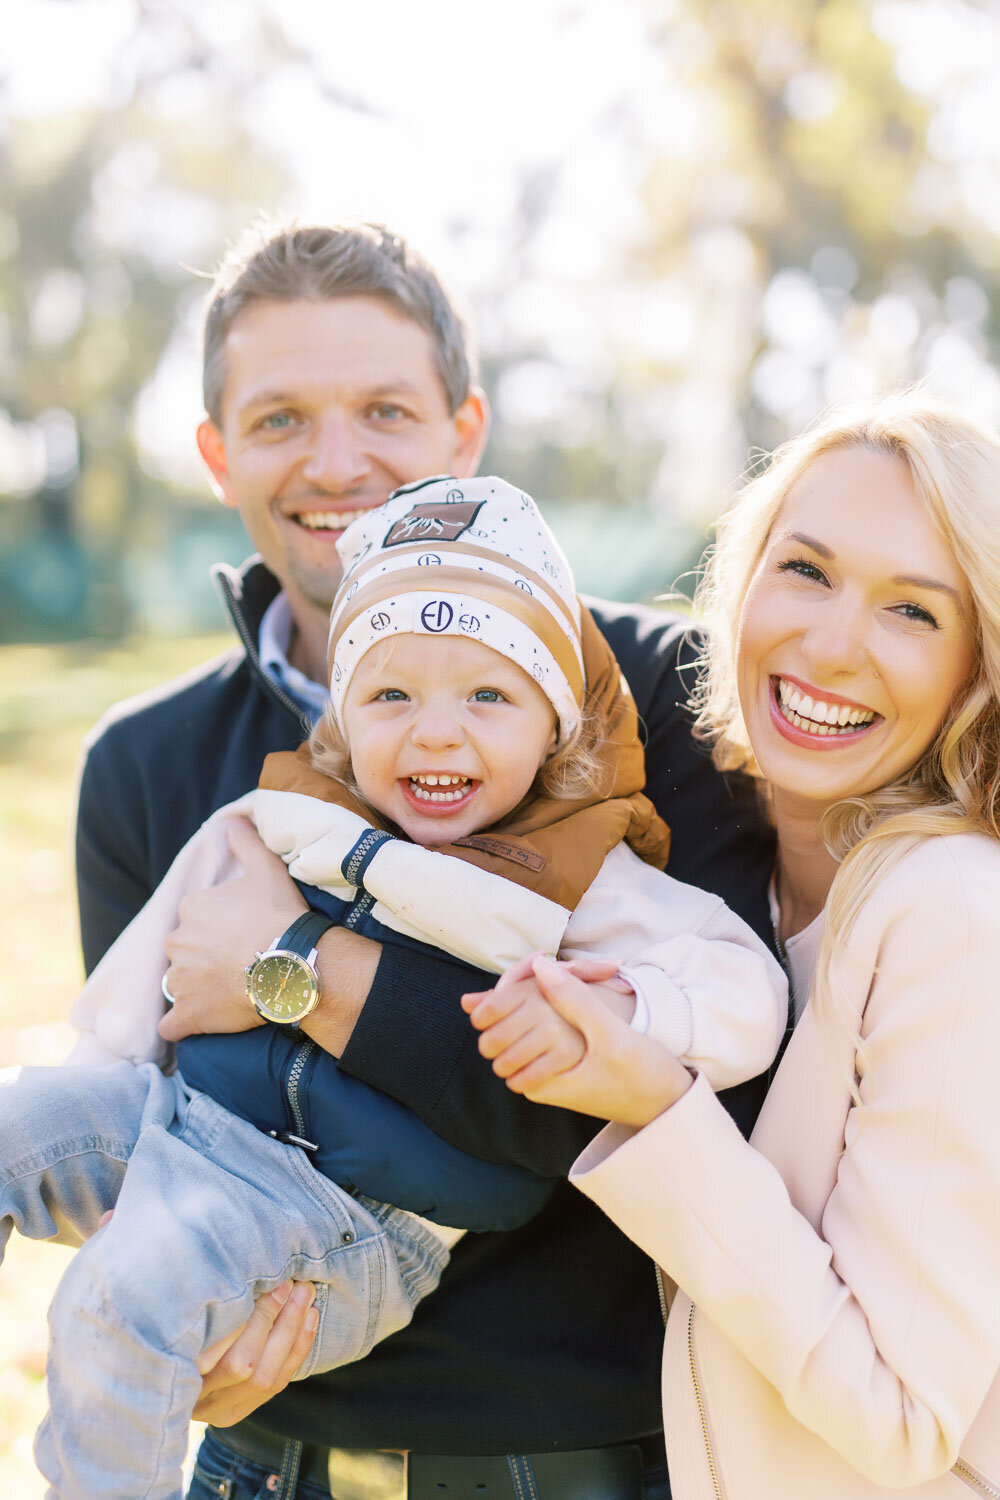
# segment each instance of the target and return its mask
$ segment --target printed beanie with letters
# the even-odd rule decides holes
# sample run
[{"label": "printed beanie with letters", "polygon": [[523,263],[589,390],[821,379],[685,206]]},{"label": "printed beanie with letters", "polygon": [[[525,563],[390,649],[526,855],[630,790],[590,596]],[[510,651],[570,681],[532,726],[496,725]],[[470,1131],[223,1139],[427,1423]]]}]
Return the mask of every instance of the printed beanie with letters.
[{"label": "printed beanie with letters", "polygon": [[498,477],[469,478],[435,477],[399,488],[383,505],[352,522],[337,542],[345,573],[332,607],[328,657],[332,704],[342,728],[343,699],[361,658],[378,642],[400,634],[450,635],[475,639],[515,662],[537,682],[552,704],[558,720],[558,744],[565,744],[578,724],[586,687],[581,636],[581,614],[568,561],[530,496]]}]

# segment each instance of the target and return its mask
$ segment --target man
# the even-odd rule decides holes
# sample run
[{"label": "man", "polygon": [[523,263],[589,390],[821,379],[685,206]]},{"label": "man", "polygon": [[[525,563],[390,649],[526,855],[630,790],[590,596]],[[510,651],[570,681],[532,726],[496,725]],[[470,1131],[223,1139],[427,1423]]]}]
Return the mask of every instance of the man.
[{"label": "man", "polygon": [[[242,645],[219,662],[109,714],[89,746],[81,787],[77,859],[85,956],[91,967],[159,881],[178,848],[211,811],[255,785],[265,753],[296,746],[323,701],[327,617],[337,580],[336,534],[361,510],[378,505],[396,485],[433,473],[472,474],[485,441],[487,417],[460,323],[433,273],[397,236],[367,227],[281,231],[230,258],[217,279],[205,327],[205,420],[197,441],[224,503],[237,508],[262,558],[220,579]],[[276,1495],[532,1494],[543,1500],[639,1500],[642,1469],[662,1468],[658,1377],[662,1325],[654,1267],[580,1196],[564,1187],[531,1225],[508,1235],[469,1236],[410,1326],[357,1364],[282,1389],[309,1339],[298,1291],[279,1314],[273,1301],[207,1378],[203,1412],[215,1425],[203,1449],[192,1494]],[[490,983],[479,972],[442,958],[406,957],[336,928],[318,945],[323,997],[302,1028],[352,1073],[409,1104],[440,1134],[481,1156],[560,1176],[597,1127],[583,1117],[533,1106],[508,1091],[482,1058],[458,997]],[[648,731],[648,792],[673,828],[672,874],[717,891],[760,930],[767,923],[764,890],[771,850],[744,788],[728,789],[692,741],[682,706],[690,685],[678,678],[684,623],[654,613],[597,605],[594,612],[626,672]],[[287,928],[304,906],[281,863],[260,850],[248,833],[237,850],[253,876],[188,899],[169,947],[170,1035],[242,1029],[249,1021],[243,966]],[[742,1100],[741,1125],[751,1124],[757,1095]],[[173,751],[173,727],[184,723],[185,755]]]}]

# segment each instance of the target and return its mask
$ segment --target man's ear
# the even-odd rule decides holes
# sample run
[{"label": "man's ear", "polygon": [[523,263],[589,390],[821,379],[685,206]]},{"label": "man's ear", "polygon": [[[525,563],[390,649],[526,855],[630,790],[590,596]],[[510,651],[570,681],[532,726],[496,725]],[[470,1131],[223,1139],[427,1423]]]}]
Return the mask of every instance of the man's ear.
[{"label": "man's ear", "polygon": [[473,476],[476,472],[488,437],[490,415],[486,393],[480,387],[471,387],[468,395],[451,418],[455,428],[456,440],[453,461],[453,471],[457,478]]},{"label": "man's ear", "polygon": [[224,505],[231,508],[238,508],[239,503],[229,474],[224,440],[218,427],[212,420],[207,418],[199,424],[196,434],[197,445],[202,458],[212,476],[213,488],[219,501]]}]

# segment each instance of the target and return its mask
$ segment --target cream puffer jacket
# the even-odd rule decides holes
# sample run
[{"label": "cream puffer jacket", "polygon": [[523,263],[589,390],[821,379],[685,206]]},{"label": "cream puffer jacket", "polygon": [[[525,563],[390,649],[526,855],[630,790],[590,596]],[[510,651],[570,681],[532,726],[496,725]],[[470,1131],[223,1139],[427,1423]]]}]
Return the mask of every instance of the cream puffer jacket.
[{"label": "cream puffer jacket", "polygon": [[[676,1104],[641,1132],[607,1126],[575,1164],[572,1177],[680,1286],[668,1319],[663,1372],[664,1420],[674,1500],[868,1500],[905,1490],[926,1500],[1000,1495],[1000,846],[985,836],[956,835],[920,844],[887,873],[866,903],[834,966],[834,983],[856,1015],[864,1050],[857,1052],[848,1025],[821,1023],[809,1002],[801,1015],[748,1145],[701,1077]],[[822,917],[788,946],[794,988],[806,996],[821,935]],[[856,1069],[861,1105],[854,1106],[849,1088]]]}]

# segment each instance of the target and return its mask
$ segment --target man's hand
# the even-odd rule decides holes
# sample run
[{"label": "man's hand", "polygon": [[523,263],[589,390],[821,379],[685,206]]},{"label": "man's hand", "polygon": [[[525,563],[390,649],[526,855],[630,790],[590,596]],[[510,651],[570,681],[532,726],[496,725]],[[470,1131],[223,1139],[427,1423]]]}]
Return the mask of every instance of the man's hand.
[{"label": "man's hand", "polygon": [[194,1418],[222,1428],[243,1420],[285,1387],[310,1351],[319,1318],[313,1306],[314,1286],[309,1282],[286,1283],[256,1301],[250,1320],[234,1335],[204,1350],[196,1363],[203,1378],[202,1390],[193,1412]]},{"label": "man's hand", "polygon": [[231,850],[243,868],[243,874],[223,884],[185,896],[179,906],[179,924],[165,943],[170,964],[165,980],[175,1002],[159,1024],[159,1035],[172,1042],[189,1035],[213,1032],[233,1033],[264,1024],[247,998],[245,970],[257,951],[267,948],[307,907],[281,859],[267,849],[248,820],[234,819],[228,835]]},{"label": "man's hand", "polygon": [[[226,1338],[203,1350],[195,1363],[203,1379],[201,1392],[193,1411],[194,1418],[222,1428],[242,1420],[286,1386],[310,1351],[318,1322],[318,1314],[312,1305],[316,1291],[312,1283],[287,1281],[257,1300],[248,1322]],[[100,1230],[114,1218],[114,1210],[107,1210],[98,1221]]]}]

